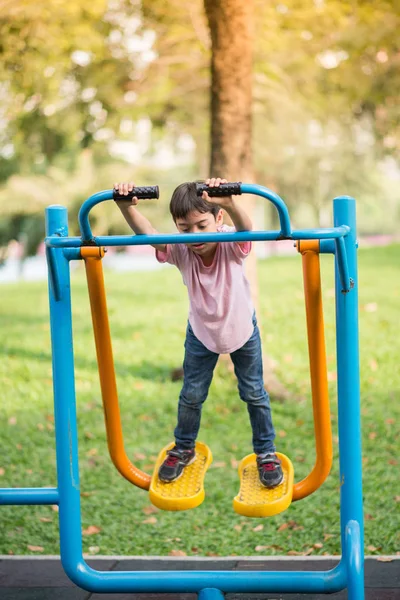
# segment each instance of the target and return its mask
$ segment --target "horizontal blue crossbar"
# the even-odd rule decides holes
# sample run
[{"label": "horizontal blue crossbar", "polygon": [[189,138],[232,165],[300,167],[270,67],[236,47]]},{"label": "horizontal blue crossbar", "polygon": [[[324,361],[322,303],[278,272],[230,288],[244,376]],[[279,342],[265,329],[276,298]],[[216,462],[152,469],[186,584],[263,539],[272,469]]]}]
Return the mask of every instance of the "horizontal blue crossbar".
[{"label": "horizontal blue crossbar", "polygon": [[59,503],[59,493],[57,488],[5,488],[0,490],[0,505],[51,505]]},{"label": "horizontal blue crossbar", "polygon": [[[347,225],[333,228],[296,230],[290,233],[290,237],[282,237],[281,231],[247,231],[227,233],[171,234],[99,236],[92,238],[90,245],[101,246],[120,246],[143,245],[172,244],[181,244],[209,242],[229,242],[233,241],[237,242],[252,241],[276,241],[284,239],[300,240],[321,239],[333,239],[345,237],[349,232]],[[45,239],[46,246],[60,248],[75,248],[89,245],[79,237],[70,237],[50,236]]]},{"label": "horizontal blue crossbar", "polygon": [[147,572],[111,571],[106,572],[93,569],[82,559],[77,563],[71,562],[62,557],[64,568],[72,581],[81,587],[92,592],[115,593],[161,593],[198,592],[206,587],[219,589],[225,592],[240,593],[273,592],[288,593],[292,592],[303,593],[332,593],[346,588],[346,567],[342,562],[330,571],[297,571],[291,572],[259,571],[255,572],[241,571],[152,571]]}]

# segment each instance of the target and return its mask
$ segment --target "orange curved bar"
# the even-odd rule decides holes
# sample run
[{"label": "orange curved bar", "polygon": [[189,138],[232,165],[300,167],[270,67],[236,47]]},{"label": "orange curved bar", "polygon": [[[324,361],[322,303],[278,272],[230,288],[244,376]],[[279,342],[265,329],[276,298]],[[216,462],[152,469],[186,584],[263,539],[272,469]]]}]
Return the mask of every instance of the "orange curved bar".
[{"label": "orange curved bar", "polygon": [[293,500],[299,500],[309,495],[321,486],[329,474],[331,469],[333,456],[331,423],[328,390],[327,370],[321,286],[319,251],[319,240],[302,241],[297,244],[298,251],[302,254],[303,277],[304,285],[308,340],[313,410],[316,453],[316,461],[314,467],[307,477],[294,485],[293,492]]},{"label": "orange curved bar", "polygon": [[148,490],[150,486],[151,476],[143,472],[132,464],[125,453],[118,400],[117,389],[107,308],[103,273],[101,260],[104,255],[104,248],[94,247],[81,247],[81,255],[85,262],[96,348],[97,359],[99,372],[109,452],[112,460],[118,471],[129,481],[140,488]]}]

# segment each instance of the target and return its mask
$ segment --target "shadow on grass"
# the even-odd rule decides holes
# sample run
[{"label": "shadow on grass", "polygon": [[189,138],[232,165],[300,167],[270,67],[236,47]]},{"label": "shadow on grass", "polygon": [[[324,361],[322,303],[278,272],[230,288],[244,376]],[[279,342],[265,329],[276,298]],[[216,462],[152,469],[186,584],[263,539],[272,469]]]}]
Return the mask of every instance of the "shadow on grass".
[{"label": "shadow on grass", "polygon": [[[137,366],[126,365],[116,362],[114,363],[115,373],[118,378],[131,377],[135,377],[158,382],[171,381],[171,372],[173,368],[171,365],[161,364],[156,365],[148,361],[143,361]],[[0,348],[0,356],[11,356],[21,360],[21,362],[28,360],[34,360],[40,362],[52,363],[52,358],[50,353],[41,352],[37,352],[13,346],[9,346]],[[90,371],[97,371],[97,362],[78,355],[74,357],[75,368]]]}]

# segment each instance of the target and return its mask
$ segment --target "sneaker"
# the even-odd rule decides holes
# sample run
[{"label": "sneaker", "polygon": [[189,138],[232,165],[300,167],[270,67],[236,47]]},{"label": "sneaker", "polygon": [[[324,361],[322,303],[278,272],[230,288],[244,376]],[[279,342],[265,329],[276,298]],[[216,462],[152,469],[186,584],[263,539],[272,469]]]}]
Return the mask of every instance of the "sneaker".
[{"label": "sneaker", "polygon": [[182,450],[178,449],[176,446],[168,451],[167,456],[160,468],[158,474],[159,479],[163,482],[166,483],[172,482],[176,480],[182,475],[184,468],[194,462],[195,458],[195,449]]},{"label": "sneaker", "polygon": [[275,453],[268,453],[266,454],[261,454],[257,456],[257,465],[260,481],[263,486],[269,488],[274,488],[283,482],[283,473],[281,465],[281,462]]}]

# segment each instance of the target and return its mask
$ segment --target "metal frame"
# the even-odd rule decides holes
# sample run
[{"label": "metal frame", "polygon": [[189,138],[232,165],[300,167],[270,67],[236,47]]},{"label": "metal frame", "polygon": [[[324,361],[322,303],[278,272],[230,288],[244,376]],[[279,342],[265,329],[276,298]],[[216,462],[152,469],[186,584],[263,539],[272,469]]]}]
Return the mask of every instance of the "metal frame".
[{"label": "metal frame", "polygon": [[[349,600],[364,600],[362,486],[357,292],[358,288],[355,200],[344,195],[333,201],[334,228],[292,231],[286,205],[281,198],[266,188],[250,184],[241,184],[242,192],[264,197],[277,207],[281,231],[256,231],[227,234],[190,234],[93,237],[88,218],[90,209],[100,202],[112,199],[112,189],[91,196],[83,205],[79,216],[82,238],[68,237],[67,209],[59,205],[46,208],[46,247],[49,271],[49,290],[57,467],[57,488],[12,488],[0,490],[0,504],[59,504],[60,558],[66,573],[75,584],[91,592],[124,593],[198,592],[199,600],[220,600],[226,592],[334,593],[347,587]],[[342,555],[340,563],[330,571],[266,572],[195,571],[149,572],[106,572],[94,570],[84,561],[82,546],[78,452],[69,261],[81,258],[79,248],[86,245],[139,245],[159,243],[178,243],[208,241],[252,241],[282,239],[305,240],[320,239],[320,252],[334,254],[336,279],[335,287],[336,303],[337,362],[340,478],[340,512]]]}]

